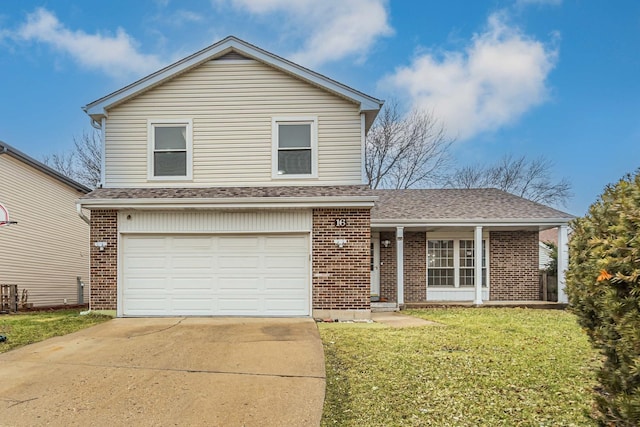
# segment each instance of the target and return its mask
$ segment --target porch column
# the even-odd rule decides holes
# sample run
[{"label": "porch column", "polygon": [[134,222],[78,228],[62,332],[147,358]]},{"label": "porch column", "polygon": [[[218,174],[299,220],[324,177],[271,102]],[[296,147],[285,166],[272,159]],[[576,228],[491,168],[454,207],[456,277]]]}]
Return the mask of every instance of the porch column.
[{"label": "porch column", "polygon": [[565,284],[566,282],[565,277],[568,266],[569,253],[568,250],[568,225],[563,225],[558,227],[557,264],[558,275],[557,282],[558,303],[568,303],[568,298],[565,292]]},{"label": "porch column", "polygon": [[483,304],[482,297],[482,238],[482,226],[476,226],[474,236],[474,265],[475,281],[474,279],[475,287],[475,297],[474,304],[479,305]]},{"label": "porch column", "polygon": [[399,306],[404,304],[404,270],[403,243],[404,227],[396,227],[396,242],[397,246],[396,250],[397,258],[396,262],[397,270],[397,301]]}]

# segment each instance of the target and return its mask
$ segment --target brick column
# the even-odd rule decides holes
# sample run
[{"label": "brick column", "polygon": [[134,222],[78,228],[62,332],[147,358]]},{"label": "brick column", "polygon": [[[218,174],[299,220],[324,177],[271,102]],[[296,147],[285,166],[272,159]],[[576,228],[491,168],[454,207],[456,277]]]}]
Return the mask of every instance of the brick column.
[{"label": "brick column", "polygon": [[[91,283],[90,308],[93,310],[116,310],[117,304],[117,211],[111,210],[92,210],[91,215],[90,235]],[[95,242],[105,242],[107,245],[102,252],[95,246]]]},{"label": "brick column", "polygon": [[[366,208],[326,208],[328,209],[313,209],[312,265],[313,279],[313,317],[344,319],[365,318],[370,317],[370,210]],[[346,219],[346,227],[336,227],[336,219]],[[347,240],[342,249],[334,241],[338,239]]]}]

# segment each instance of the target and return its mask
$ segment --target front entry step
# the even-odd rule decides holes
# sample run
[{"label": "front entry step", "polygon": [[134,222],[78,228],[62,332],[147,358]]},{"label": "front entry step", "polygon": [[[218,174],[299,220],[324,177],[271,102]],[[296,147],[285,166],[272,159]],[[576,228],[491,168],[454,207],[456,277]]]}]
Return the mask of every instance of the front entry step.
[{"label": "front entry step", "polygon": [[397,304],[392,302],[371,302],[371,312],[390,312],[399,311]]}]

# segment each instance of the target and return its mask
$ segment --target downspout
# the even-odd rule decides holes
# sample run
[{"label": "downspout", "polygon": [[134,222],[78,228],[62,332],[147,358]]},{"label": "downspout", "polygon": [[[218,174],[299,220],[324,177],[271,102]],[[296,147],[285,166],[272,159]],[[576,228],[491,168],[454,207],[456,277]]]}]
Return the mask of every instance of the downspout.
[{"label": "downspout", "polygon": [[82,207],[80,203],[76,203],[76,206],[77,212],[81,219],[89,225],[91,225],[90,220],[82,211]]}]

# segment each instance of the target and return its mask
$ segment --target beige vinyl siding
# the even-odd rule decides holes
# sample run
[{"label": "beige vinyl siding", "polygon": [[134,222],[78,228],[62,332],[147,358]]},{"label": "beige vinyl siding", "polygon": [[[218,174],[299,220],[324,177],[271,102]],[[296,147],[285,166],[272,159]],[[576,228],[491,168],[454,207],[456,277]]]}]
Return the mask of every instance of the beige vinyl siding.
[{"label": "beige vinyl siding", "polygon": [[8,208],[12,220],[18,221],[17,225],[0,227],[0,284],[17,284],[20,294],[24,288],[28,290],[28,301],[36,306],[63,305],[65,297],[68,304],[75,304],[77,300],[77,286],[76,277],[80,275],[85,284],[83,301],[88,302],[89,292],[89,226],[77,215],[75,202],[82,194],[57,180],[8,155],[0,155],[0,202]]},{"label": "beige vinyl siding", "polygon": [[[307,185],[361,184],[361,121],[358,105],[257,61],[209,61],[199,67],[109,110],[106,128],[106,187],[179,186]],[[272,116],[314,116],[318,118],[318,179],[271,179]],[[147,181],[147,119],[193,119],[193,181]]]}]

